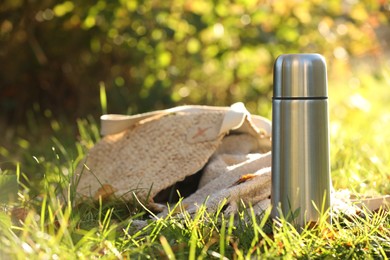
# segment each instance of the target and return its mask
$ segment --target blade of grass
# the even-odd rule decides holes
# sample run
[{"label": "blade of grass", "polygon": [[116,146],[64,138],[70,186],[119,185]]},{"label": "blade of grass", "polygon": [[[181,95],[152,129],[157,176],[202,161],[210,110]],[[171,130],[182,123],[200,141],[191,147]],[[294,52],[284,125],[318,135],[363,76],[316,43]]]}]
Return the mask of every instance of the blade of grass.
[{"label": "blade of grass", "polygon": [[101,81],[99,84],[100,88],[100,101],[102,112],[102,114],[107,114],[107,101],[106,90],[105,83]]},{"label": "blade of grass", "polygon": [[222,214],[220,231],[219,236],[219,252],[221,256],[224,256],[225,254],[225,245],[227,241],[226,234],[226,222],[225,218]]},{"label": "blade of grass", "polygon": [[167,258],[171,260],[175,260],[176,258],[172,249],[167,240],[165,236],[160,236],[160,242],[163,248]]}]

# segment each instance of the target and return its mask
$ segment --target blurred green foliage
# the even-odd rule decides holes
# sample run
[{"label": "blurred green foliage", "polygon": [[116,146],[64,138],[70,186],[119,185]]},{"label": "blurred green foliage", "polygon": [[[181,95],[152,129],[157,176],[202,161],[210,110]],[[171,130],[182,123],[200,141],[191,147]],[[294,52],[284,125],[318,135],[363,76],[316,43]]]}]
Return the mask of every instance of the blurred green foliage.
[{"label": "blurred green foliage", "polygon": [[134,113],[186,103],[226,105],[236,101],[244,101],[251,112],[269,113],[272,79],[272,67],[274,59],[282,53],[303,52],[319,52],[327,58],[331,71],[335,62],[359,55],[377,55],[380,50],[375,31],[388,22],[386,1],[367,0],[357,1],[347,0],[309,1],[287,0],[270,1],[260,0],[178,0],[172,1],[138,0],[59,1],[53,0],[5,0],[0,3],[0,110],[5,113],[7,122],[21,123],[28,109],[45,111],[49,109],[56,114],[65,114],[71,117],[100,114],[99,95],[99,86],[102,81],[106,87],[109,113]]}]

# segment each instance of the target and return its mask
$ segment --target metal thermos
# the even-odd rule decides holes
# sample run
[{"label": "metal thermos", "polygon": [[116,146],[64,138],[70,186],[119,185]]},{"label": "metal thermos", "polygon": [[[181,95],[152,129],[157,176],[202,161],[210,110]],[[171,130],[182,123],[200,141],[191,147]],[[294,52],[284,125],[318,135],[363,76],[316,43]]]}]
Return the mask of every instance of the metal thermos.
[{"label": "metal thermos", "polygon": [[310,222],[318,221],[321,209],[328,209],[330,205],[330,188],[331,184],[330,173],[329,146],[328,115],[328,101],[326,63],[323,57],[318,54],[288,54],[279,56],[276,60],[274,66],[274,81],[272,111],[272,187],[271,202],[273,207],[272,212],[272,217],[289,216],[293,223],[301,227]]}]

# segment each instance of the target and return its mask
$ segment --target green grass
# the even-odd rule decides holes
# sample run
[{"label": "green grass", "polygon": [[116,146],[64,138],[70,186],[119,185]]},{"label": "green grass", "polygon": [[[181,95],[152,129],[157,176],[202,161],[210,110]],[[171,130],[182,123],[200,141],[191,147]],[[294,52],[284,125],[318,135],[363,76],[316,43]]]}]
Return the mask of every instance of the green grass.
[{"label": "green grass", "polygon": [[[278,258],[333,258],[340,259],[353,258],[368,259],[373,258],[384,259],[390,256],[390,215],[389,211],[367,212],[352,216],[335,215],[331,224],[327,222],[328,214],[324,214],[316,226],[305,228],[299,232],[283,219],[278,223],[272,222],[267,211],[260,216],[255,215],[250,207],[242,206],[242,210],[236,215],[223,215],[223,202],[218,212],[210,213],[202,206],[193,216],[179,207],[163,218],[158,218],[140,206],[132,206],[122,201],[108,201],[102,202],[86,201],[81,204],[75,201],[75,185],[73,175],[76,166],[86,152],[99,138],[97,124],[91,119],[78,120],[79,141],[73,140],[69,131],[63,130],[65,123],[58,122],[52,125],[52,136],[42,141],[43,146],[34,146],[32,142],[18,137],[16,144],[24,150],[23,162],[3,170],[2,175],[13,176],[19,185],[19,190],[8,191],[15,196],[12,201],[2,198],[0,214],[0,259],[87,259],[96,258],[119,259],[208,259],[219,258],[223,259]],[[383,71],[378,79],[371,77],[360,77],[360,85],[344,83],[330,84],[331,154],[333,184],[336,189],[347,188],[363,194],[390,194],[390,139],[388,134],[390,125],[390,76],[388,71]],[[2,147],[1,153],[4,158],[11,158],[11,152]],[[0,164],[5,165],[6,159]]]},{"label": "green grass", "polygon": [[359,192],[371,194],[383,193],[390,194],[390,150],[390,140],[389,136],[390,118],[390,74],[389,70],[385,70],[380,73],[380,78],[361,76],[359,86],[348,84],[335,85],[330,90],[331,104],[330,108],[331,128],[331,158],[333,183],[338,188],[351,188],[355,189]]}]

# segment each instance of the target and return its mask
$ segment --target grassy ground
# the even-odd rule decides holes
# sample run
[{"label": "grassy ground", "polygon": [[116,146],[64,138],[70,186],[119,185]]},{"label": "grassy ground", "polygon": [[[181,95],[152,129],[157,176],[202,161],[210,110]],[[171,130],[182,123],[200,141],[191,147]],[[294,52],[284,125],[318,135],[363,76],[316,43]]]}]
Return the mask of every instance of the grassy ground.
[{"label": "grassy ground", "polygon": [[[243,208],[240,214],[225,216],[222,211],[210,214],[203,207],[193,216],[184,211],[181,217],[172,213],[164,218],[158,218],[140,206],[136,207],[117,201],[76,203],[72,175],[77,164],[89,147],[99,139],[97,124],[92,120],[78,120],[80,139],[76,142],[63,124],[46,115],[51,123],[52,137],[39,141],[46,145],[34,146],[31,141],[18,137],[16,141],[23,164],[18,164],[2,172],[0,184],[2,188],[0,219],[0,259],[88,259],[92,258],[125,259],[136,258],[145,259],[164,258],[173,259],[218,258],[239,259],[255,257],[316,258],[369,258],[387,258],[390,254],[390,213],[382,210],[374,213],[366,212],[351,216],[335,216],[331,225],[327,220],[327,212],[323,215],[317,226],[305,228],[299,233],[289,223],[283,220],[279,223],[271,222],[268,210],[261,216],[255,216],[250,208]],[[382,71],[377,78],[363,76],[348,82],[330,84],[331,154],[333,184],[336,189],[346,188],[367,194],[390,193],[390,139],[387,134],[390,123],[390,76],[389,71]],[[0,154],[5,158],[11,158],[10,152],[1,146]],[[15,194],[13,201],[6,199],[5,194]],[[34,136],[39,136],[40,129],[31,130]],[[66,189],[66,196],[57,196]],[[36,124],[32,116],[32,127]],[[20,190],[16,194],[16,184]],[[6,165],[5,159],[0,164]]]}]

